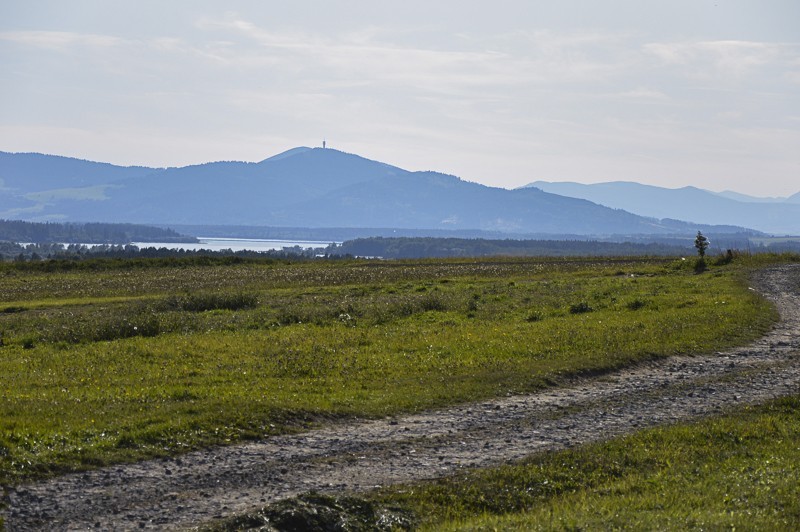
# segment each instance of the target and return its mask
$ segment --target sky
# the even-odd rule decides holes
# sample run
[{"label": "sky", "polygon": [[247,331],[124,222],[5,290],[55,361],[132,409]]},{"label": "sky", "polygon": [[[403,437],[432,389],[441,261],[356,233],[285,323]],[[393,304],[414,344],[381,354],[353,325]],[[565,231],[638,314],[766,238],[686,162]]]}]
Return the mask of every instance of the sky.
[{"label": "sky", "polygon": [[716,191],[730,190],[758,196],[787,196],[800,191],[800,3],[796,0],[492,0],[402,0],[215,1],[203,0],[0,0],[0,151],[48,153],[124,165],[177,166],[222,160],[258,161],[297,146],[327,146],[412,170],[435,170],[492,186],[512,188],[538,180],[588,183],[625,180],[673,188],[691,185]]}]

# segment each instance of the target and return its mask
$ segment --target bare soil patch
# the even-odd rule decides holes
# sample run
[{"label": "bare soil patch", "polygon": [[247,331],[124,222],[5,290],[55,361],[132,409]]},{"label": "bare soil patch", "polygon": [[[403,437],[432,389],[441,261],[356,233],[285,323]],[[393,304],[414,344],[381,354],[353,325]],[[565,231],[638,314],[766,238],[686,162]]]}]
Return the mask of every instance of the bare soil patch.
[{"label": "bare soil patch", "polygon": [[46,482],[6,489],[4,517],[9,530],[76,529],[182,529],[247,511],[308,491],[331,492],[368,490],[377,486],[446,476],[464,467],[485,467],[512,461],[546,449],[558,449],[617,436],[647,427],[691,419],[800,392],[800,266],[780,266],[755,273],[751,283],[777,305],[782,320],[768,335],[748,346],[704,356],[669,358],[595,378],[575,379],[564,386],[538,394],[515,396],[398,418],[339,424],[297,435],[273,437],[261,442],[205,450],[174,458],[106,468],[87,473],[63,476]]}]

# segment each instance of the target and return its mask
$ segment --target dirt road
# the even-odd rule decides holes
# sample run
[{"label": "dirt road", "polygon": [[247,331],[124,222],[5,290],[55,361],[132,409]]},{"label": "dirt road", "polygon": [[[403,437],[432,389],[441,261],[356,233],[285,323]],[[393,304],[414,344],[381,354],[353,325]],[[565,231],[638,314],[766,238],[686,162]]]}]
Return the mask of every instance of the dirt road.
[{"label": "dirt road", "polygon": [[514,460],[545,449],[557,449],[627,433],[643,428],[712,414],[737,405],[761,402],[783,395],[800,393],[800,266],[784,266],[758,272],[752,285],[776,303],[783,319],[771,333],[749,346],[707,356],[673,358],[534,395],[516,396],[401,418],[343,424],[294,436],[273,437],[265,441],[197,452],[175,459],[157,460],[108,468],[8,490],[4,515],[9,530],[134,529],[182,529],[216,518],[251,510],[270,502],[308,491],[364,490],[381,485],[449,475],[460,468],[488,466]]}]

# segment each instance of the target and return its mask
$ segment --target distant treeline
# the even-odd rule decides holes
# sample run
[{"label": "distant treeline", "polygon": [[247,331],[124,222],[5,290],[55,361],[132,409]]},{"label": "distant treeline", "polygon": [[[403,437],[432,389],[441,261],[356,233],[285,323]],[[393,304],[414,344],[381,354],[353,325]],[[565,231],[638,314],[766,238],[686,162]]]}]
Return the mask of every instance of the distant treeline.
[{"label": "distant treeline", "polygon": [[112,223],[43,223],[9,220],[0,220],[0,241],[32,243],[51,243],[60,242],[64,243],[111,244],[125,244],[136,241],[145,242],[197,242],[195,238],[182,235],[171,229],[161,228],[134,224]]},{"label": "distant treeline", "polygon": [[626,243],[593,241],[541,240],[501,240],[442,238],[376,238],[361,238],[344,242],[340,245],[327,248],[326,253],[368,257],[375,257],[404,259],[409,258],[479,257],[492,256],[673,256],[693,253],[692,244],[683,245],[659,243]]},{"label": "distant treeline", "polygon": [[[500,239],[509,238],[508,233],[497,231],[462,229],[463,230],[363,227],[296,227],[224,225],[192,225],[170,224],[172,228],[185,234],[202,235],[206,237],[228,238],[233,237],[241,238],[333,242],[339,242],[361,238],[372,238],[376,237],[393,238],[405,237],[410,238],[420,238],[424,237],[439,238],[484,239]],[[547,239],[570,240],[573,235],[535,234],[514,234],[515,239]],[[650,239],[658,237],[649,234]]]},{"label": "distant treeline", "polygon": [[[540,256],[559,257],[582,256],[682,256],[696,254],[693,235],[685,238],[663,237],[654,241],[643,241],[641,237],[632,237],[633,241],[619,242],[595,240],[561,239],[503,239],[408,237],[373,237],[348,240],[339,245],[332,245],[325,249],[325,253],[365,257],[378,257],[388,259],[505,256]],[[756,242],[741,234],[712,235],[709,254],[724,254],[728,249],[754,253],[765,253],[800,252],[800,239],[778,239]]]},{"label": "distant treeline", "polygon": [[[343,259],[356,257],[392,259],[447,258],[487,257],[491,256],[522,257],[526,256],[557,257],[668,256],[688,256],[696,254],[693,243],[682,244],[658,242],[652,243],[566,240],[497,240],[419,237],[421,238],[391,238],[376,237],[351,240],[321,248],[302,248],[298,246],[269,251],[193,250],[126,245],[94,245],[42,243],[24,245],[0,241],[0,259],[37,269],[48,270],[81,267],[74,264],[89,261],[151,259],[178,260],[189,263],[211,259],[217,260],[233,258],[239,260],[280,260],[303,261],[321,259]],[[739,246],[737,242],[716,242],[717,246],[709,248],[709,255],[724,255],[728,249],[752,253],[769,253],[800,252],[800,241],[782,239],[768,244],[748,242]],[[47,265],[55,261],[60,265]]]},{"label": "distant treeline", "polygon": [[[244,250],[240,251],[224,250],[217,251],[204,249],[194,250],[148,247],[140,247],[133,245],[110,245],[106,244],[90,246],[78,244],[31,244],[23,245],[7,242],[0,242],[0,260],[12,262],[25,269],[31,269],[47,271],[80,268],[86,268],[85,262],[132,261],[136,260],[163,259],[176,260],[189,263],[220,259],[255,260],[266,259],[302,261],[326,256],[321,249],[303,249],[297,246],[280,250],[256,251]],[[87,267],[94,268],[96,264]],[[330,258],[344,258],[339,256]]]}]

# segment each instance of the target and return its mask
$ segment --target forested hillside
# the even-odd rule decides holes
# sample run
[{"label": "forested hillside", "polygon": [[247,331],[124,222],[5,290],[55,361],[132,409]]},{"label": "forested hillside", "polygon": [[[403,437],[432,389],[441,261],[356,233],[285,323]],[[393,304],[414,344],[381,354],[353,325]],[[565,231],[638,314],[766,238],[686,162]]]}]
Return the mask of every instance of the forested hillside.
[{"label": "forested hillside", "polygon": [[133,224],[93,223],[68,223],[64,224],[56,223],[40,223],[11,220],[0,220],[0,241],[35,243],[51,243],[55,242],[70,243],[124,244],[136,241],[141,242],[196,242],[195,238],[182,235],[173,230]]}]

